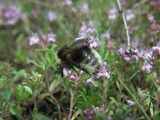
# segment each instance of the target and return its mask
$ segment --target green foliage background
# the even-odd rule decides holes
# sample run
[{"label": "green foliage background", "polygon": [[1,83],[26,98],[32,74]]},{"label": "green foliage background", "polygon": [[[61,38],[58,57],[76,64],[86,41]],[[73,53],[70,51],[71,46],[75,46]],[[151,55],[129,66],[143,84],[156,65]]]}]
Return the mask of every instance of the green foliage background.
[{"label": "green foliage background", "polygon": [[[154,70],[148,74],[141,71],[142,61],[134,62],[130,64],[123,61],[117,53],[117,51],[126,40],[124,27],[122,18],[119,14],[117,19],[113,21],[108,20],[107,15],[107,11],[114,5],[117,7],[116,1],[104,0],[73,0],[73,7],[79,11],[75,14],[68,8],[62,7],[62,0],[19,0],[13,1],[9,0],[0,2],[2,4],[6,3],[19,5],[23,12],[27,13],[27,20],[24,22],[19,22],[15,25],[11,26],[7,25],[1,25],[0,28],[0,101],[0,120],[20,120],[22,119],[27,120],[31,119],[36,120],[67,119],[70,102],[70,91],[76,91],[75,95],[72,120],[75,119],[80,120],[85,119],[82,111],[89,108],[105,105],[106,109],[103,114],[99,114],[94,118],[99,120],[111,117],[115,120],[123,120],[128,118],[132,118],[136,120],[152,120],[150,119],[159,120],[160,118],[160,111],[159,107],[160,103],[159,83],[155,80],[160,78],[159,60]],[[109,80],[104,78],[96,81],[97,86],[92,85],[85,85],[84,81],[90,77],[85,74],[81,79],[82,82],[76,84],[65,78],[61,78],[57,71],[57,58],[56,54],[59,47],[73,43],[78,36],[80,28],[83,22],[87,22],[89,20],[93,20],[97,28],[97,32],[95,36],[99,37],[102,43],[102,47],[97,50],[105,61],[110,65],[109,69],[111,77]],[[147,0],[129,0],[124,7],[133,11],[137,17],[133,20],[129,21],[129,25],[132,27],[133,31],[131,35],[131,39],[138,38],[142,49],[151,47],[159,42],[157,38],[153,40],[153,36],[159,38],[159,31],[155,34],[150,34],[150,23],[147,18],[148,13],[153,13],[157,20],[159,20],[159,12],[152,8]],[[43,35],[51,31],[56,34],[56,41],[43,48],[37,48],[37,46],[30,46],[28,43],[28,37],[32,35],[35,32]],[[47,20],[47,12],[50,10],[56,11],[57,19],[55,22],[51,23]],[[89,4],[89,14],[84,14],[78,10],[85,1]],[[113,43],[111,46],[104,37],[103,33],[109,30],[113,39]],[[135,105],[131,106],[127,105],[127,100],[135,101]],[[33,11],[35,12],[36,16],[33,16]],[[74,117],[78,112],[78,116]]]}]

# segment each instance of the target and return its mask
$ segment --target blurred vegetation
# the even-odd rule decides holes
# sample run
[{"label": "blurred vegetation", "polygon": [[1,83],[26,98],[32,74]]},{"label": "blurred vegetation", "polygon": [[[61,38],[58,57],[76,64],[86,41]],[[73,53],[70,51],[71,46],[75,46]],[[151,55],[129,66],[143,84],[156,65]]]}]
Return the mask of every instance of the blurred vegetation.
[{"label": "blurred vegetation", "polygon": [[[2,15],[0,13],[0,98],[0,120],[53,120],[67,120],[70,107],[71,90],[75,92],[73,103],[72,120],[84,120],[88,118],[83,114],[86,109],[92,109],[104,105],[105,109],[101,112],[97,112],[92,119],[95,120],[104,120],[108,119],[119,120],[159,120],[160,118],[160,68],[160,59],[156,60],[153,70],[149,73],[144,72],[140,69],[143,65],[144,60],[134,61],[128,64],[118,53],[119,48],[125,44],[126,44],[126,39],[124,27],[121,15],[117,13],[117,18],[114,20],[108,20],[108,12],[114,5],[118,9],[116,1],[104,0],[72,0],[72,5],[64,5],[64,1],[60,0],[1,0],[0,5],[15,5],[26,15],[24,20],[20,20],[13,25],[9,25],[4,22],[1,23],[1,19]],[[90,77],[86,74],[81,77],[80,82],[76,83],[66,78],[62,78],[58,72],[57,67],[57,51],[61,46],[72,44],[79,35],[79,31],[83,23],[87,23],[91,21],[95,24],[96,32],[94,35],[100,39],[102,46],[97,49],[103,60],[109,65],[110,77],[109,79],[104,78],[96,80],[94,86],[93,84],[87,85],[83,83]],[[151,4],[157,0],[123,0],[125,10],[129,9],[133,11],[135,18],[128,21],[129,28],[131,32],[131,41],[134,47],[141,50],[150,49],[158,44],[160,35],[159,10],[158,4]],[[56,36],[56,41],[49,44],[44,47],[36,45],[29,45],[29,38],[33,33],[37,33],[42,36],[52,31]],[[47,16],[49,11],[54,11],[57,17],[55,21],[50,22]],[[84,8],[81,9],[84,3],[88,3],[89,11],[85,13]],[[150,22],[147,16],[151,14],[154,16],[154,22]],[[110,39],[105,37],[104,34],[106,31],[110,31]]]}]

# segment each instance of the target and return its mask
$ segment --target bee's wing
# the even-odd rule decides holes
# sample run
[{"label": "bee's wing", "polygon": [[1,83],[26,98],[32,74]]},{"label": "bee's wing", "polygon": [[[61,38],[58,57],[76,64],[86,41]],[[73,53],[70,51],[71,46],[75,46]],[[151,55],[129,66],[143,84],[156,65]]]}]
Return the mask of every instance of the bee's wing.
[{"label": "bee's wing", "polygon": [[80,40],[78,41],[77,41],[71,45],[68,49],[63,52],[63,56],[64,55],[74,52],[74,51],[83,47],[88,46],[88,41],[86,40]]}]

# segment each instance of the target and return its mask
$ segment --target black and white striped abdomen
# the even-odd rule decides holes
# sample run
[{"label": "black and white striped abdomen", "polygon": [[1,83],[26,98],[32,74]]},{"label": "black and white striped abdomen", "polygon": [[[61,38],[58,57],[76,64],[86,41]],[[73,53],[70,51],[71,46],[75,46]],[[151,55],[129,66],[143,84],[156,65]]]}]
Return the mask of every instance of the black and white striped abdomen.
[{"label": "black and white striped abdomen", "polygon": [[97,52],[97,50],[96,52],[93,48],[90,52],[91,53],[87,53],[86,51],[85,55],[85,59],[82,61],[81,66],[83,66],[86,70],[87,68],[88,72],[92,74],[96,72],[96,71],[102,63],[102,61],[101,57]]}]

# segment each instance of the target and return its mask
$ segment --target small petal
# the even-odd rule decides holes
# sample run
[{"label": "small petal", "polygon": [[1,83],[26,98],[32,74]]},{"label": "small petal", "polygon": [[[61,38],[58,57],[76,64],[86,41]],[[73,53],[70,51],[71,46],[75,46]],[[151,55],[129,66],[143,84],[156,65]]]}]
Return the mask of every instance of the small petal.
[{"label": "small petal", "polygon": [[159,46],[155,46],[151,48],[154,50],[152,51],[157,51],[160,55],[160,47]]},{"label": "small petal", "polygon": [[63,68],[63,75],[66,77],[69,75],[68,70],[67,68]]}]

